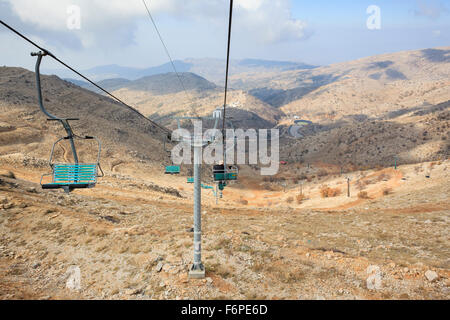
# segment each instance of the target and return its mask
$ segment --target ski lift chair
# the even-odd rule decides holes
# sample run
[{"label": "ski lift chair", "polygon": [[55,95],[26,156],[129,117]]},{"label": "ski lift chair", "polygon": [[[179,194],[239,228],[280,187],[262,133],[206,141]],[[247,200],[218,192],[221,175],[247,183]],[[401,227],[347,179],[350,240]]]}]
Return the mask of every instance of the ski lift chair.
[{"label": "ski lift chair", "polygon": [[[96,138],[91,136],[79,137],[75,137],[81,140],[96,140],[98,147],[97,161],[94,163],[57,163],[53,162],[53,158],[55,147],[57,144],[63,140],[68,140],[71,138],[67,137],[61,138],[54,143],[52,148],[49,162],[52,172],[48,174],[44,174],[41,178],[40,183],[43,189],[63,189],[67,194],[76,189],[94,188],[97,182],[97,177],[103,177],[104,175],[100,165],[101,142]],[[43,183],[44,178],[50,176],[51,178],[51,182]],[[71,121],[76,119],[67,119]]]},{"label": "ski lift chair", "polygon": [[238,177],[238,167],[236,166],[227,166],[227,170],[226,171],[224,165],[214,165],[213,168],[213,177],[215,182],[235,181]]},{"label": "ski lift chair", "polygon": [[176,174],[180,174],[180,166],[166,166],[165,169],[165,174],[176,175]]}]

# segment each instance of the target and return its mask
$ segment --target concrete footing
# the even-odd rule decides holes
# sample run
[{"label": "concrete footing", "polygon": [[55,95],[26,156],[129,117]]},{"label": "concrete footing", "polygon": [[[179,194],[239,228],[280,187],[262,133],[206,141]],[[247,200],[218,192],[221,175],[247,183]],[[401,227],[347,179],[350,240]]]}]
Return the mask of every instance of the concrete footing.
[{"label": "concrete footing", "polygon": [[203,265],[200,265],[200,267],[196,267],[196,269],[194,265],[192,265],[189,272],[189,278],[192,279],[204,279],[205,277],[205,269]]}]

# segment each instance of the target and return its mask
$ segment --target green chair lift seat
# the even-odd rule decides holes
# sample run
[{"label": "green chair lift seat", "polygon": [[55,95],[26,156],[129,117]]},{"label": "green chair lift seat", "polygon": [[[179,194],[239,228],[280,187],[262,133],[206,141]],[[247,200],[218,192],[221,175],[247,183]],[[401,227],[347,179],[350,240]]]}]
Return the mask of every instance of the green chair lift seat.
[{"label": "green chair lift seat", "polygon": [[97,163],[87,164],[79,164],[58,163],[54,164],[53,163],[52,182],[43,184],[41,178],[41,184],[43,189],[57,189],[62,188],[66,190],[70,190],[82,188],[90,188],[94,187],[97,181]]},{"label": "green chair lift seat", "polygon": [[166,166],[165,170],[165,174],[180,174],[180,166]]}]

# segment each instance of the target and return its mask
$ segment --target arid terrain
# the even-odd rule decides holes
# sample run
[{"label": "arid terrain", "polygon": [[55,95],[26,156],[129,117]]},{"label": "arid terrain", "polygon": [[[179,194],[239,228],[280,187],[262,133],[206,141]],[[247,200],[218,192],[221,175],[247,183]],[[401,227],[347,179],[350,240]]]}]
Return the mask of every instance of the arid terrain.
[{"label": "arid terrain", "polygon": [[[183,166],[180,176],[164,176],[164,166],[171,163],[164,149],[165,130],[141,115],[173,127],[170,116],[193,112],[208,114],[222,103],[220,89],[195,76],[188,93],[196,103],[186,102],[186,92],[150,87],[156,82],[143,81],[144,89],[117,88],[115,93],[135,106],[142,114],[124,107],[105,97],[53,76],[43,76],[44,100],[50,111],[60,116],[78,116],[82,121],[73,122],[74,130],[81,135],[96,135],[102,142],[101,164],[106,174],[94,189],[78,190],[68,195],[61,191],[42,190],[39,183],[42,174],[49,172],[48,158],[53,141],[65,134],[57,123],[49,123],[38,109],[33,72],[18,68],[0,67],[0,299],[448,299],[450,295],[450,163],[449,159],[450,125],[449,106],[450,96],[448,47],[373,57],[334,66],[280,71],[249,69],[234,74],[229,106],[236,114],[238,128],[281,128],[280,172],[274,176],[260,176],[260,165],[241,165],[238,181],[227,187],[218,203],[212,191],[205,189],[202,194],[202,258],[206,268],[206,280],[188,279],[188,269],[193,259],[193,185],[186,183],[188,166]],[[290,129],[297,118],[314,122],[300,130],[302,137],[292,137]],[[85,161],[92,161],[94,146],[79,143],[80,156]],[[57,160],[71,162],[69,147],[64,144],[56,149]],[[212,186],[210,166],[203,166],[203,182]],[[80,270],[80,287],[72,286],[73,270]]]}]

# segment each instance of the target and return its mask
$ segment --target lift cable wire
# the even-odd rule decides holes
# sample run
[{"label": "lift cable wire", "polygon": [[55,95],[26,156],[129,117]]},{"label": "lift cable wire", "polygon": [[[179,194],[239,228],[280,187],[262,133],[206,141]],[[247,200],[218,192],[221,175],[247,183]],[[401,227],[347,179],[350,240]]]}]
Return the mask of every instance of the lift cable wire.
[{"label": "lift cable wire", "polygon": [[232,28],[232,22],[233,4],[233,0],[230,0],[230,6],[229,21],[228,34],[227,55],[226,69],[225,86],[224,96],[223,117],[223,123],[222,127],[223,129],[222,133],[223,145],[223,152],[224,164],[226,168],[226,150],[225,145],[226,115],[227,96],[228,86],[229,67],[230,55],[231,34]]},{"label": "lift cable wire", "polygon": [[[187,92],[186,88],[182,80],[180,75],[177,70],[173,60],[166,45],[160,32],[153,17],[147,4],[145,0],[142,0],[147,12],[150,19],[161,42],[164,48],[165,52],[169,59],[172,67],[174,71],[188,100],[193,100],[189,96]],[[192,105],[192,110],[195,116],[196,115],[197,115],[195,111],[193,106]]]},{"label": "lift cable wire", "polygon": [[21,33],[10,26],[0,19],[0,23],[8,29],[34,46],[39,49],[67,68],[106,94],[132,111],[159,128],[166,132],[170,134],[170,130],[162,126],[151,120],[146,117],[136,109],[126,103],[111,93],[94,82],[58,58],[49,51],[40,46]]}]

